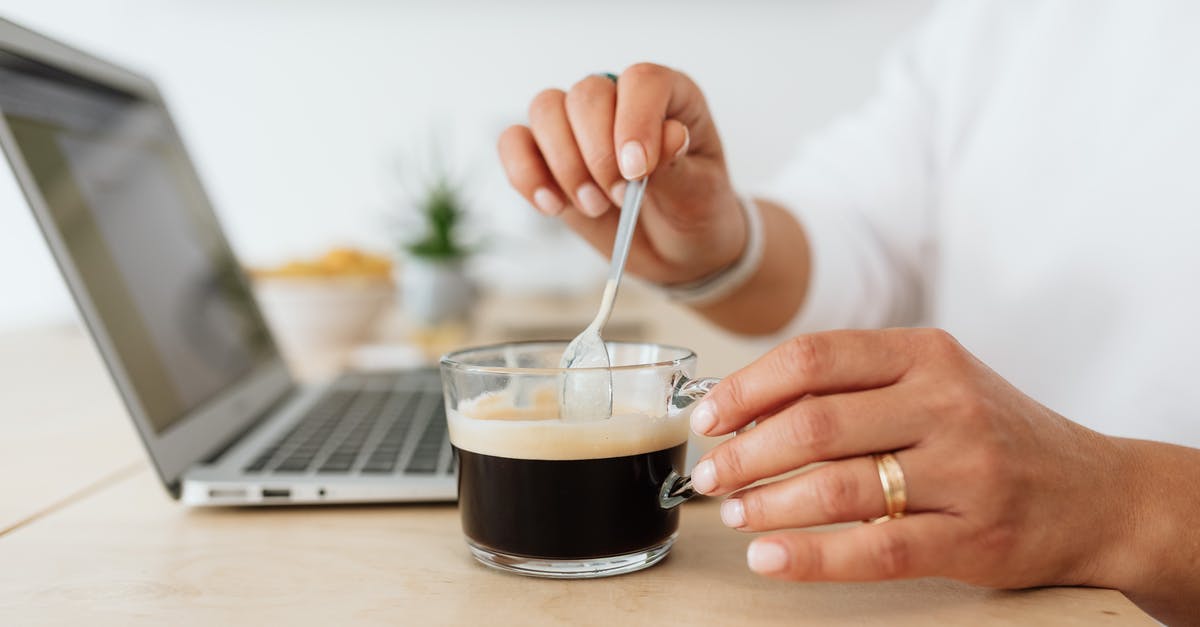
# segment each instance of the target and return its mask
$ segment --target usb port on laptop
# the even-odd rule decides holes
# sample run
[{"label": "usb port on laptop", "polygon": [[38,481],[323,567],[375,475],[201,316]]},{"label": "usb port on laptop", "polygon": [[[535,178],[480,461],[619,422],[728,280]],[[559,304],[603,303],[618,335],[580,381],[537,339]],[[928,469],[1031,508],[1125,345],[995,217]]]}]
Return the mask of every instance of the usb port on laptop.
[{"label": "usb port on laptop", "polygon": [[283,488],[262,488],[261,494],[264,499],[271,498],[290,498],[291,490]]}]

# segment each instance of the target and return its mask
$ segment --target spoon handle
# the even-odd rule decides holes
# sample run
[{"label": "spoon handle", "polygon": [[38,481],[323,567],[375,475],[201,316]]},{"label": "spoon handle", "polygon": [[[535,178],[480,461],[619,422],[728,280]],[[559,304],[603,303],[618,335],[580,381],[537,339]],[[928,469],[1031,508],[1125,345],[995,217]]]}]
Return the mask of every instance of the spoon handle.
[{"label": "spoon handle", "polygon": [[646,178],[628,182],[627,185],[616,234],[608,279],[612,282],[619,282],[629,253],[645,190]]}]

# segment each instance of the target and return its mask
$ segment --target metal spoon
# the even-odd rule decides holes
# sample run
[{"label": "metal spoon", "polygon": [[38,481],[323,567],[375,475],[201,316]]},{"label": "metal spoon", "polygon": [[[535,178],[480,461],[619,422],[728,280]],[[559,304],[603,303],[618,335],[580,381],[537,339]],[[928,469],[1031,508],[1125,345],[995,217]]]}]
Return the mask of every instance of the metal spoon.
[{"label": "metal spoon", "polygon": [[[592,321],[566,348],[560,361],[560,368],[608,368],[611,364],[608,351],[601,334],[611,315],[634,233],[644,195],[646,178],[628,182],[614,243],[609,274],[599,310]],[[603,369],[564,373],[560,399],[560,412],[563,420],[574,421],[605,419],[612,415],[612,373]]]}]

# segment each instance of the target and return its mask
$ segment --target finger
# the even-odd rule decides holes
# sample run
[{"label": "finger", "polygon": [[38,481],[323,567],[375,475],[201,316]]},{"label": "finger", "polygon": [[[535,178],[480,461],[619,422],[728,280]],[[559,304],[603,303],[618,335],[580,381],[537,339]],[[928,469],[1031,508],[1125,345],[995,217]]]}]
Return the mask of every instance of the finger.
[{"label": "finger", "polygon": [[617,94],[616,85],[609,78],[601,76],[590,76],[575,84],[566,95],[566,110],[568,119],[584,162],[592,178],[609,196],[614,203],[620,205],[622,198],[616,194],[615,186],[623,181],[618,168],[613,141],[613,128]]},{"label": "finger", "polygon": [[[663,123],[663,130],[662,134],[663,140],[662,155],[673,155],[669,160],[664,159],[657,170],[661,173],[664,169],[668,169],[687,153],[690,143],[690,135],[687,127],[677,120],[668,120]],[[627,183],[622,179],[613,185],[612,192],[613,201],[618,206],[622,206]],[[654,214],[647,214],[647,231],[653,230]]]},{"label": "finger", "polygon": [[601,215],[612,206],[607,196],[592,180],[575,141],[565,108],[565,94],[561,90],[547,89],[536,96],[530,106],[530,128],[536,143],[559,187],[571,197],[573,204],[585,214],[594,217]]},{"label": "finger", "polygon": [[[611,249],[620,216],[618,211],[609,211],[598,217],[593,218],[578,212],[565,212],[562,217],[564,223],[593,247],[599,251],[607,251]],[[642,241],[639,237],[639,230],[634,231],[634,243],[631,248],[631,258],[636,254]]]},{"label": "finger", "polygon": [[[648,63],[640,63],[632,66],[623,72],[617,83],[617,99],[614,138],[620,172],[628,181],[654,173],[663,153],[664,123],[671,117],[683,124],[695,114],[687,109],[697,107],[702,100],[691,83],[682,79],[681,75],[668,68]],[[672,161],[682,141],[677,135],[666,154]]]},{"label": "finger", "polygon": [[755,539],[747,550],[747,561],[752,571],[778,579],[812,581],[872,581],[921,577],[945,574],[950,570],[954,552],[945,550],[959,543],[965,532],[960,518],[938,513],[921,513],[873,525],[862,525],[842,530],[826,532],[796,532],[778,533]]},{"label": "finger", "polygon": [[695,406],[691,418],[692,429],[703,435],[718,435],[732,432],[783,405],[810,394],[823,394],[887,386],[899,380],[914,361],[906,328],[866,331],[836,331],[798,336],[783,343],[764,356],[726,378]]},{"label": "finger", "polygon": [[529,202],[544,214],[553,216],[561,213],[565,207],[563,195],[543,159],[529,128],[521,125],[514,125],[505,130],[500,136],[497,149],[507,177],[511,185]]},{"label": "finger", "polygon": [[[763,531],[805,527],[878,518],[886,513],[886,502],[875,460],[868,455],[824,464],[798,475],[738,492],[721,504],[721,519],[727,526],[744,531]],[[946,504],[927,488],[932,478],[937,476],[937,464],[920,449],[908,449],[895,454],[905,472],[905,484],[908,500],[906,512],[940,511]]]},{"label": "finger", "polygon": [[723,442],[703,456],[693,471],[693,486],[702,494],[723,494],[775,475],[816,462],[905,448],[918,443],[929,430],[930,415],[905,390],[890,387],[859,392],[806,397],[759,421],[755,427]]}]

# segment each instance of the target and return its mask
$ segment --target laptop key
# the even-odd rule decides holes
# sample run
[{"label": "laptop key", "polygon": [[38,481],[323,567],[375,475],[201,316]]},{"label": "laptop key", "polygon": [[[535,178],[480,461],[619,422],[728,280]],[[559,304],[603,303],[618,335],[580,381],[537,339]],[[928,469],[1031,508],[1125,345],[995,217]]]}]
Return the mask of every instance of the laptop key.
[{"label": "laptop key", "polygon": [[447,425],[444,413],[440,404],[431,417],[405,470],[409,473],[420,474],[428,474],[436,472],[446,434]]},{"label": "laptop key", "polygon": [[319,473],[341,473],[348,472],[354,462],[351,458],[350,460],[338,461],[329,461],[322,465],[318,470]]},{"label": "laptop key", "polygon": [[297,462],[291,460],[287,460],[273,469],[277,472],[302,472],[307,469],[309,462],[308,460],[304,460]]},{"label": "laptop key", "polygon": [[394,470],[396,463],[396,459],[384,460],[379,460],[371,459],[361,470],[362,473],[390,473]]},{"label": "laptop key", "polygon": [[357,453],[335,453],[327,458],[322,465],[318,468],[318,472],[344,472],[349,470],[353,465],[357,457]]}]

